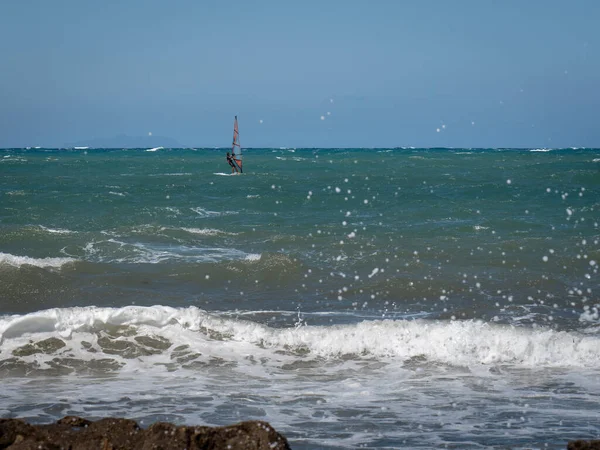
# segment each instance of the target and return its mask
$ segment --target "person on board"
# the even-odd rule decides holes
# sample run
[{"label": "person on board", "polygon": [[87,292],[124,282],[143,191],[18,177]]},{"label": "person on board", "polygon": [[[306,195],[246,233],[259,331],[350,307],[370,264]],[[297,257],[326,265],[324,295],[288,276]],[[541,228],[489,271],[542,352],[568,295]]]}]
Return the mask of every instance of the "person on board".
[{"label": "person on board", "polygon": [[231,168],[232,173],[236,172],[237,174],[238,170],[233,160],[233,157],[229,154],[231,153],[227,152],[227,161],[229,165],[230,165],[232,169]]}]

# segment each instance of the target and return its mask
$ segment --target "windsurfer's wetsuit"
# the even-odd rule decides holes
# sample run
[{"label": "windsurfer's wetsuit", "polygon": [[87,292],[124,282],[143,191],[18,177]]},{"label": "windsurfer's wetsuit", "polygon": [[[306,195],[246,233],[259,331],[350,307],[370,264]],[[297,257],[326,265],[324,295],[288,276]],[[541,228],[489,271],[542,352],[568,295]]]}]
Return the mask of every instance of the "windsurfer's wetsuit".
[{"label": "windsurfer's wetsuit", "polygon": [[235,169],[236,172],[238,172],[238,170],[235,163],[234,162],[232,156],[229,155],[229,152],[227,155],[227,160],[228,164],[232,167],[232,173]]}]

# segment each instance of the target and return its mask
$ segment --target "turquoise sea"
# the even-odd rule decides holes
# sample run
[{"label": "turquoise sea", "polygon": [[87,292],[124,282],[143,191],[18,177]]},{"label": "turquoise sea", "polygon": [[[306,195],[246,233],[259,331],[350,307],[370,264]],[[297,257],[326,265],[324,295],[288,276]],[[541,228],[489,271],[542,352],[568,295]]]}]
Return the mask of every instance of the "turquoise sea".
[{"label": "turquoise sea", "polygon": [[248,419],[266,420],[287,437],[293,449],[498,448],[565,448],[568,439],[600,439],[600,149],[246,149],[243,175],[231,176],[224,149],[28,149],[0,149],[0,417],[21,417],[40,424],[73,414],[92,419],[109,416],[133,418],[144,426],[159,420],[192,425],[224,425]]}]

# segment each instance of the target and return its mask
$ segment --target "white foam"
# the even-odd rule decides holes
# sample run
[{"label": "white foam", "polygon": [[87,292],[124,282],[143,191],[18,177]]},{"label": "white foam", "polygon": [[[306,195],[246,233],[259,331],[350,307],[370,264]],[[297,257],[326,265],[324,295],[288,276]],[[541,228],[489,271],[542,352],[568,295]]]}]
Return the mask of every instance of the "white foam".
[{"label": "white foam", "polygon": [[76,231],[72,231],[67,229],[54,229],[39,225],[39,229],[40,228],[46,232],[53,234],[70,234],[77,233]]},{"label": "white foam", "polygon": [[213,173],[214,175],[221,176],[232,176],[237,174],[235,173],[226,173],[221,172],[217,173]]},{"label": "white foam", "polygon": [[127,242],[111,238],[104,241],[89,242],[84,248],[86,259],[95,262],[137,264],[156,264],[173,261],[179,261],[197,263],[254,260],[255,256],[234,248],[208,247],[201,247],[181,245],[159,245],[142,242]]},{"label": "white foam", "polygon": [[586,308],[584,312],[580,315],[580,319],[578,319],[582,322],[594,322],[600,324],[600,305],[596,305],[596,306]]},{"label": "white foam", "polygon": [[[307,354],[327,358],[343,357],[397,359],[404,361],[419,358],[451,365],[466,366],[486,364],[502,364],[531,367],[577,367],[600,368],[600,336],[571,332],[562,332],[541,328],[534,329],[505,326],[474,321],[376,320],[350,325],[289,327],[280,329],[249,321],[217,317],[195,307],[181,309],[163,306],[143,307],[130,306],[122,308],[69,308],[41,311],[23,316],[0,316],[0,340],[2,344],[2,354],[10,354],[10,349],[27,342],[34,337],[47,338],[49,334],[77,341],[110,325],[135,327],[137,335],[151,334],[163,337],[176,345],[184,341],[203,354],[211,348],[225,357],[243,361],[249,353],[263,353],[277,362],[283,352],[300,350]],[[154,357],[144,357],[133,363],[147,364],[148,368],[156,362]],[[214,335],[222,336],[216,341],[206,338]],[[90,353],[83,352],[84,357],[91,358]]]},{"label": "white foam", "polygon": [[216,211],[211,211],[200,207],[196,207],[194,208],[190,208],[190,209],[201,217],[221,216],[221,213]]},{"label": "white foam", "polygon": [[76,261],[74,258],[60,257],[34,258],[23,256],[18,256],[0,252],[0,265],[4,264],[16,267],[20,267],[24,265],[29,265],[44,268],[60,268],[64,265]]},{"label": "white foam", "polygon": [[554,149],[543,148],[539,148],[541,149],[531,149],[530,152],[549,152],[553,150]]},{"label": "white foam", "polygon": [[196,228],[180,228],[184,231],[194,234],[204,235],[206,236],[229,235],[237,235],[240,233],[235,233],[223,231],[222,230],[206,228],[202,229]]},{"label": "white foam", "polygon": [[235,321],[213,321],[208,317],[201,325],[210,327],[237,340],[279,348],[306,348],[310,353],[325,357],[348,355],[365,355],[406,359],[423,356],[431,360],[457,365],[501,363],[531,366],[577,366],[600,367],[600,339],[596,336],[584,336],[577,333],[558,332],[548,329],[536,330],[495,325],[474,321],[432,322],[419,320],[411,321],[367,321],[354,325],[323,327],[305,327],[290,329],[272,329],[256,323]]},{"label": "white foam", "polygon": [[27,162],[27,159],[14,155],[5,155],[0,161],[1,162]]},{"label": "white foam", "polygon": [[213,217],[225,215],[237,214],[239,212],[235,211],[225,211],[221,212],[215,211],[211,211],[204,208],[198,207],[194,207],[196,208],[190,208],[190,209],[201,217]]},{"label": "white foam", "polygon": [[147,152],[154,152],[160,150],[164,149],[162,148],[164,147],[155,147],[157,148],[153,148],[145,150]]},{"label": "white foam", "polygon": [[153,177],[157,176],[190,176],[194,174],[187,172],[179,172],[177,173],[170,173],[152,174],[148,175]]},{"label": "white foam", "polygon": [[283,161],[287,161],[290,160],[299,162],[308,160],[306,158],[298,157],[299,156],[294,156],[290,158],[285,157],[281,156],[276,156],[276,159]]},{"label": "white foam", "polygon": [[[182,214],[178,207],[156,207],[157,210],[164,210],[168,212],[172,213],[176,215],[180,215]],[[165,229],[164,227],[161,229]]]}]

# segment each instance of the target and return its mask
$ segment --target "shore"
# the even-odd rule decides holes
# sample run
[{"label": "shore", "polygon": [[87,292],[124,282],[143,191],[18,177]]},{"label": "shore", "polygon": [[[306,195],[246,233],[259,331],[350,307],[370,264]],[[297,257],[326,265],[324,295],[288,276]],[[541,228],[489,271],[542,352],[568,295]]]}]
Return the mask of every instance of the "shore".
[{"label": "shore", "polygon": [[291,449],[286,439],[265,421],[247,421],[224,427],[192,426],[179,426],[169,423],[158,422],[143,430],[135,421],[122,418],[105,418],[94,422],[75,416],[67,416],[52,424],[38,425],[31,425],[20,419],[0,419],[0,449],[48,449],[69,448],[73,450],[157,449],[189,449],[282,450]]},{"label": "shore", "polygon": [[[269,423],[262,421],[246,421],[223,427],[193,426],[178,426],[170,423],[158,422],[145,429],[141,428],[135,421],[123,418],[105,418],[94,422],[77,416],[67,416],[52,424],[32,425],[21,419],[0,419],[0,449],[50,449],[69,448],[73,450],[155,449],[172,450],[178,449],[247,450],[291,450],[286,438],[275,430]],[[568,442],[566,450],[600,450],[600,440],[576,440]]]}]

